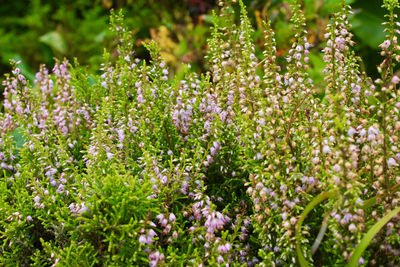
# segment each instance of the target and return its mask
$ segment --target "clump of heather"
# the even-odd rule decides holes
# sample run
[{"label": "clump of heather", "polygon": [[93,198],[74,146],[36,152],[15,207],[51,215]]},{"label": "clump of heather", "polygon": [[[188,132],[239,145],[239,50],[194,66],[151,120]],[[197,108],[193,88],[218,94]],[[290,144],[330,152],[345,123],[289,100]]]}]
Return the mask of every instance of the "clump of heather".
[{"label": "clump of heather", "polygon": [[19,62],[11,62],[13,70],[4,81],[4,111],[0,117],[0,188],[0,265],[74,266],[78,265],[159,266],[305,266],[310,263],[317,265],[399,265],[399,191],[400,175],[399,128],[399,102],[397,64],[400,60],[398,38],[400,25],[396,13],[399,3],[393,0],[385,0],[382,6],[388,10],[385,24],[388,38],[381,44],[383,60],[378,69],[382,77],[374,81],[361,71],[359,58],[355,55],[350,23],[351,9],[346,5],[331,17],[325,34],[323,99],[316,97],[316,86],[309,76],[309,55],[314,47],[308,40],[307,25],[298,1],[291,1],[293,42],[283,63],[279,63],[274,35],[270,22],[264,23],[265,48],[262,59],[256,57],[251,24],[243,2],[239,1],[240,14],[235,13],[236,0],[219,2],[220,12],[212,14],[214,24],[207,57],[209,72],[199,75],[188,65],[182,78],[171,77],[155,41],[145,44],[152,58],[150,63],[135,57],[130,31],[125,27],[122,15],[112,14],[111,25],[116,37],[118,58],[111,63],[111,53],[105,52],[100,75],[89,74],[77,62],[57,61],[52,70],[42,65],[31,85],[19,71]]}]

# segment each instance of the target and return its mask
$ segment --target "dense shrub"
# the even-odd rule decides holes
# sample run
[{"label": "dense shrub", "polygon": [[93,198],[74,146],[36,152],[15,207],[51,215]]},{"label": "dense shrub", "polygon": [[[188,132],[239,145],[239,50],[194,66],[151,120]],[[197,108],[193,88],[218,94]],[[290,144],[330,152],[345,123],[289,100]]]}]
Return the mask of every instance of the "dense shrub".
[{"label": "dense shrub", "polygon": [[397,37],[400,25],[395,12],[399,5],[396,0],[385,0],[383,5],[388,11],[386,18],[386,39],[381,45],[383,61],[378,69],[382,77],[374,81],[359,70],[360,60],[353,51],[351,27],[347,19],[350,9],[347,5],[332,16],[325,35],[323,94],[317,93],[310,77],[309,53],[312,47],[308,40],[304,16],[297,2],[292,2],[293,44],[284,64],[277,64],[275,38],[269,23],[265,23],[265,48],[262,60],[256,57],[251,26],[244,5],[240,0],[240,23],[235,23],[235,3],[221,3],[220,15],[213,15],[213,25],[207,58],[211,70],[205,75],[198,75],[187,65],[183,77],[171,79],[156,42],[145,44],[152,58],[151,62],[135,59],[132,40],[121,15],[111,15],[112,28],[119,43],[117,62],[110,62],[110,53],[104,53],[101,75],[91,75],[76,63],[57,62],[51,72],[42,65],[33,85],[20,73],[19,62],[12,62],[13,70],[5,79],[4,111],[1,115],[0,155],[2,172],[0,180],[0,265],[109,266],[142,265],[158,266],[247,265],[273,266],[316,265],[395,265],[400,263],[399,194],[400,181],[399,118],[400,101],[397,86],[400,79],[394,72],[400,58]]}]

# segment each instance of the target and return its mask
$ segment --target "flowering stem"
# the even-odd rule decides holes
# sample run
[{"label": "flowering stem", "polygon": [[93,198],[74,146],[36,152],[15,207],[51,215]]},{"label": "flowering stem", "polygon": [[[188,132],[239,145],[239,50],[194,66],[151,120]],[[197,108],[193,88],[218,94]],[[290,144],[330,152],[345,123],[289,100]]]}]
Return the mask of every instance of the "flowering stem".
[{"label": "flowering stem", "polygon": [[308,96],[311,92],[311,90],[309,90],[305,95],[303,99],[300,101],[298,103],[292,113],[291,116],[287,130],[285,141],[290,145],[289,142],[290,133],[291,127],[293,123],[294,118],[298,111],[301,105],[304,103]]}]

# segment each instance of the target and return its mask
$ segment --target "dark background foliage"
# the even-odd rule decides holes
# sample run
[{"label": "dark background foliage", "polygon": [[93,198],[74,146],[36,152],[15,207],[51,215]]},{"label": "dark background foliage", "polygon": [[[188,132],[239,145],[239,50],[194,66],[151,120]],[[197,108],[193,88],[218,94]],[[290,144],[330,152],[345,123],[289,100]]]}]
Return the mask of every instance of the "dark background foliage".
[{"label": "dark background foliage", "polygon": [[[71,60],[76,57],[82,65],[89,65],[90,71],[98,71],[104,47],[110,51],[115,51],[115,41],[109,29],[109,19],[110,9],[124,9],[127,26],[135,37],[137,55],[142,58],[149,58],[147,51],[140,45],[143,40],[155,39],[160,45],[163,56],[171,68],[172,73],[179,72],[181,63],[190,63],[200,72],[205,71],[203,57],[207,50],[206,42],[209,32],[211,11],[218,4],[213,0],[185,0],[181,1],[155,0],[85,0],[69,1],[39,0],[3,1],[0,10],[0,76],[10,71],[9,59],[22,60],[21,71],[32,81],[41,63],[52,67],[55,58],[67,58]],[[384,36],[381,24],[384,12],[380,6],[381,1],[349,0],[355,11],[352,21],[358,53],[365,61],[365,69],[371,76],[376,76],[376,66],[380,58],[376,49]],[[276,31],[278,48],[278,55],[283,54],[288,48],[291,33],[289,21],[290,13],[287,1],[277,0],[244,0],[249,10],[249,14],[256,29],[255,34],[258,39],[258,53],[262,52],[262,20],[271,20]],[[303,5],[311,35],[310,39],[314,45],[318,46],[322,39],[329,16],[338,7],[337,0],[304,0]],[[317,55],[311,58],[313,66],[321,64],[321,57]],[[313,78],[319,80],[317,72]]]}]

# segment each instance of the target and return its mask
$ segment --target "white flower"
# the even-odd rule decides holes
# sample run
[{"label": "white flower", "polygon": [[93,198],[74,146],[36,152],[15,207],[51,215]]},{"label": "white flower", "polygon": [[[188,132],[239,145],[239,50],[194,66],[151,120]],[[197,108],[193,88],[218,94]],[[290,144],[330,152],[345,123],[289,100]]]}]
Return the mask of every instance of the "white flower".
[{"label": "white flower", "polygon": [[141,235],[139,238],[139,242],[142,244],[144,244],[148,241],[147,240],[145,235]]},{"label": "white flower", "polygon": [[397,163],[395,159],[391,158],[389,158],[387,165],[388,163],[388,167],[398,166],[397,165]]},{"label": "white flower", "polygon": [[348,131],[348,135],[351,137],[353,137],[356,132],[356,130],[352,127],[350,127]]},{"label": "white flower", "polygon": [[339,164],[335,164],[333,167],[333,170],[336,172],[340,172],[341,170],[341,168]]},{"label": "white flower", "polygon": [[352,224],[349,225],[348,230],[351,232],[355,232],[357,229],[356,225],[352,223]]},{"label": "white flower", "polygon": [[390,40],[386,40],[380,45],[379,46],[383,49],[387,49],[390,45],[391,44]]},{"label": "white flower", "polygon": [[370,127],[369,127],[368,131],[368,135],[377,135],[379,132],[380,131],[376,129],[372,126]]},{"label": "white flower", "polygon": [[327,154],[327,153],[331,152],[331,150],[329,146],[328,145],[324,145],[323,148],[323,153]]},{"label": "white flower", "polygon": [[176,220],[176,217],[172,212],[169,216],[169,220],[170,222]]}]

